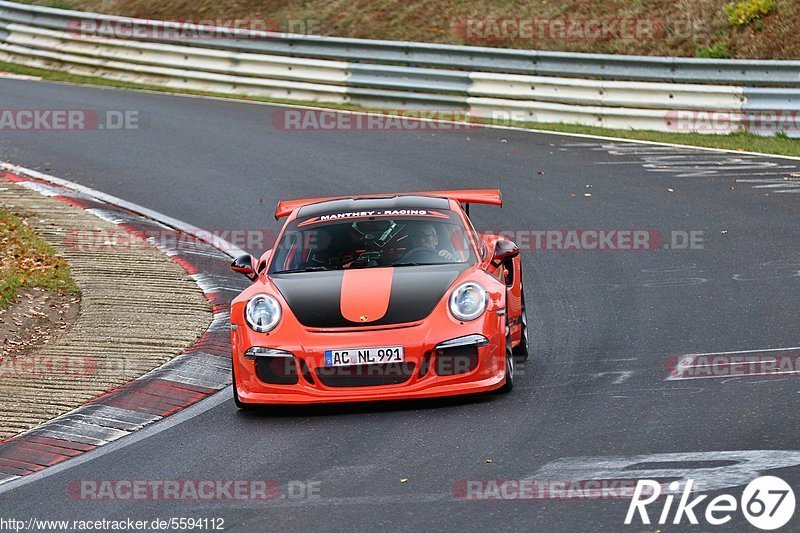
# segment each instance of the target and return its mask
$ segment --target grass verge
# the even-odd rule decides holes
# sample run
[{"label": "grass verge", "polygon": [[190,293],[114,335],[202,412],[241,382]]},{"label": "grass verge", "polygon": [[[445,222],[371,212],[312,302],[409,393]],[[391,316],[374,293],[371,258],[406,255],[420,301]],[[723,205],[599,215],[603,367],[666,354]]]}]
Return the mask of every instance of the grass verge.
[{"label": "grass verge", "polygon": [[[768,154],[793,156],[800,157],[800,140],[792,139],[782,136],[764,137],[745,132],[740,132],[724,135],[711,135],[695,133],[672,133],[644,130],[628,130],[555,123],[514,122],[501,124],[525,128],[567,133],[595,135],[711,148],[747,151]],[[386,112],[386,110],[372,110],[355,105],[346,105],[319,103],[312,103],[289,100],[272,99],[168,88],[106,79],[97,77],[81,76],[60,72],[22,66],[10,63],[0,62],[0,70],[22,75],[39,76],[46,80],[91,85],[162,92],[176,94],[186,94],[279,104],[302,105],[304,104],[333,109],[359,111],[363,112],[374,111]]]},{"label": "grass verge", "polygon": [[56,255],[55,250],[31,229],[24,218],[0,209],[0,308],[4,308],[14,301],[17,291],[21,288],[39,288],[50,291],[63,290],[72,293],[78,292],[78,288],[73,279],[66,261]]}]

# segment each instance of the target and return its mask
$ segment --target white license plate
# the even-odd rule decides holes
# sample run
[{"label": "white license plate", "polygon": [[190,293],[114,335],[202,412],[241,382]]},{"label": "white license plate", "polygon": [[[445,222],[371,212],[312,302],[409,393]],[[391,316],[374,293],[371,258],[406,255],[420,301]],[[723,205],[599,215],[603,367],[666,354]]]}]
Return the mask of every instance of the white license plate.
[{"label": "white license plate", "polygon": [[404,362],[404,350],[402,346],[392,346],[388,347],[353,348],[334,350],[326,350],[324,353],[326,367],[333,367],[357,365],[372,364],[395,363],[400,363]]}]

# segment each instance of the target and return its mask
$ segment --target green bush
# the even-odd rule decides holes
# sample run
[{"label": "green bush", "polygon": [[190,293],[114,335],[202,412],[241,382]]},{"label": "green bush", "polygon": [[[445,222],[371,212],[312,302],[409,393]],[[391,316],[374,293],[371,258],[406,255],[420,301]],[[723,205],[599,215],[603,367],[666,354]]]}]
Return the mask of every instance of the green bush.
[{"label": "green bush", "polygon": [[724,41],[718,41],[711,46],[707,48],[699,48],[697,52],[697,57],[701,58],[720,59],[725,59],[729,57],[729,52],[726,45]]},{"label": "green bush", "polygon": [[770,13],[775,6],[775,0],[742,0],[725,6],[725,11],[731,26],[743,26],[761,17]]}]

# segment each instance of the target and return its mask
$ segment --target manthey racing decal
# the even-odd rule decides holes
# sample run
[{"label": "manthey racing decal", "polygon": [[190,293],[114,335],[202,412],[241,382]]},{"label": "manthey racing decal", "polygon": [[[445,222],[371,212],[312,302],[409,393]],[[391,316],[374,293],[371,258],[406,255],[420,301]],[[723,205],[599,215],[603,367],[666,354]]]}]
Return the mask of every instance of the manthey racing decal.
[{"label": "manthey racing decal", "polygon": [[347,212],[328,214],[312,217],[299,223],[297,227],[302,227],[313,224],[343,220],[366,218],[410,217],[428,217],[442,219],[447,219],[451,218],[447,214],[436,211],[424,209],[378,209],[376,210],[370,210]]}]

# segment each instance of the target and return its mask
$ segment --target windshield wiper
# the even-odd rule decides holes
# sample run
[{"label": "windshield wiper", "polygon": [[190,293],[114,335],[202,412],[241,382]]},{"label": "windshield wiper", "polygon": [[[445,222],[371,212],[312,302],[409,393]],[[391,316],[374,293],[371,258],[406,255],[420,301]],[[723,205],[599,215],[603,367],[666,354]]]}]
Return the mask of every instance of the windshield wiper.
[{"label": "windshield wiper", "polygon": [[396,267],[415,266],[420,266],[424,265],[422,263],[414,262],[398,262],[390,264],[392,267]]},{"label": "windshield wiper", "polygon": [[283,274],[290,273],[307,272],[324,271],[331,270],[327,267],[323,266],[311,266],[309,267],[283,270],[274,272],[271,274]]}]

